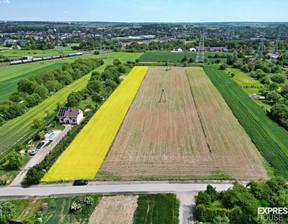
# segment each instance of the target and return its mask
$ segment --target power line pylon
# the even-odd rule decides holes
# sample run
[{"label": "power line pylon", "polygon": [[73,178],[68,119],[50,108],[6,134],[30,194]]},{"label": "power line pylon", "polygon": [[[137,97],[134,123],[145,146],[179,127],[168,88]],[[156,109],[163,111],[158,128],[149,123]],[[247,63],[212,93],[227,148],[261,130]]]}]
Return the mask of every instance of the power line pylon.
[{"label": "power line pylon", "polygon": [[204,52],[205,54],[204,41],[205,35],[203,32],[200,37],[200,40],[199,47],[197,52],[196,63],[204,63],[204,56],[205,58]]},{"label": "power line pylon", "polygon": [[166,71],[168,71],[172,69],[170,68],[169,67],[170,59],[168,59],[167,64],[167,66]]},{"label": "power line pylon", "polygon": [[59,54],[64,54],[63,44],[61,40],[60,31],[59,33],[59,29],[57,26],[58,38],[58,50]]},{"label": "power line pylon", "polygon": [[[273,54],[278,55],[279,52],[278,51],[280,39],[280,35],[279,34],[276,40],[274,45]],[[269,61],[271,64],[271,62],[275,64],[277,64],[277,57],[274,56],[273,58],[272,55]]]},{"label": "power line pylon", "polygon": [[255,56],[256,58],[260,57],[261,61],[263,59],[263,55],[264,43],[265,38],[261,38],[261,42],[259,47],[257,51],[257,54]]},{"label": "power line pylon", "polygon": [[100,59],[106,59],[107,57],[106,53],[105,44],[103,33],[102,33],[100,37],[101,40],[99,41],[101,42],[100,45]]},{"label": "power line pylon", "polygon": [[[161,92],[160,98],[158,103],[164,102],[165,104],[166,102],[166,98],[165,89],[162,89]],[[163,97],[163,101],[162,99]]]}]

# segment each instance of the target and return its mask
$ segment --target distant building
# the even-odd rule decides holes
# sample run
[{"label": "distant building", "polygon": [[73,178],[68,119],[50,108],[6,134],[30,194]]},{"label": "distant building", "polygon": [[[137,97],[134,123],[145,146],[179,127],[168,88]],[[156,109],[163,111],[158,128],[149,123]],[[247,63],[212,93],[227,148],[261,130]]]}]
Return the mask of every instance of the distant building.
[{"label": "distant building", "polygon": [[[229,52],[229,50],[227,48],[223,47],[204,47],[204,52]],[[203,50],[203,48],[201,48],[197,47],[196,50],[199,51],[200,49]]]},{"label": "distant building", "polygon": [[178,53],[182,53],[183,51],[180,47],[177,51]]},{"label": "distant building", "polygon": [[278,54],[268,53],[266,54],[269,56],[273,59],[276,59],[280,56]]},{"label": "distant building", "polygon": [[66,124],[78,124],[82,121],[84,117],[83,116],[83,111],[81,109],[77,108],[69,108],[63,107],[61,108],[60,108],[58,113],[59,123]]},{"label": "distant building", "polygon": [[194,52],[198,51],[194,48],[190,48],[190,50],[189,48],[190,52]]}]

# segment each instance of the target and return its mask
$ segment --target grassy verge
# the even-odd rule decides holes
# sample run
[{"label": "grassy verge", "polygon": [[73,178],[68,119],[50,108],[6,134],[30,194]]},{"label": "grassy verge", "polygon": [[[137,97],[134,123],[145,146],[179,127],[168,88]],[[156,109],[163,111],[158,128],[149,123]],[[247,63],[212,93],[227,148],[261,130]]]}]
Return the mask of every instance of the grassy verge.
[{"label": "grassy verge", "polygon": [[210,66],[205,66],[204,69],[206,73],[223,97],[240,123],[248,134],[253,142],[270,165],[275,170],[275,175],[279,175],[288,178],[288,133],[285,129],[281,127],[267,116],[266,112],[259,107],[240,87],[237,83],[230,78],[226,73]]}]

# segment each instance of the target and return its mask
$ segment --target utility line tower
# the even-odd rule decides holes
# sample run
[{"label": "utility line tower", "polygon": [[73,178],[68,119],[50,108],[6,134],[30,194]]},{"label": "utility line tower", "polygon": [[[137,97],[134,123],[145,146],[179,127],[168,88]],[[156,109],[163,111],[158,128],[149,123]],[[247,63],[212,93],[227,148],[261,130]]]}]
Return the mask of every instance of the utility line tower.
[{"label": "utility line tower", "polygon": [[105,47],[105,43],[103,33],[103,31],[100,37],[100,43],[101,41],[100,46],[100,59],[106,59],[107,57],[106,53],[105,49],[106,51]]},{"label": "utility line tower", "polygon": [[263,59],[263,55],[264,43],[265,38],[261,38],[261,42],[256,55],[255,56],[256,58],[260,57],[261,61]]},{"label": "utility line tower", "polygon": [[60,31],[59,33],[59,29],[57,26],[58,38],[58,51],[60,54],[64,54],[63,44],[61,40]]},{"label": "utility line tower", "polygon": [[170,68],[169,67],[170,59],[168,59],[167,64],[167,66],[166,71],[168,71],[172,69]]},{"label": "utility line tower", "polygon": [[[273,54],[277,55],[279,52],[277,51],[279,51],[278,47],[279,49],[280,36],[279,34],[275,42],[274,47]],[[277,64],[277,57],[273,56],[272,55],[269,61],[271,64],[271,62],[275,64]]]},{"label": "utility line tower", "polygon": [[[158,103],[164,102],[165,104],[166,102],[166,100],[165,89],[162,89],[161,92],[160,98]],[[163,97],[163,101],[162,99]]]},{"label": "utility line tower", "polygon": [[196,63],[204,63],[204,56],[205,58],[204,52],[205,54],[204,41],[205,36],[204,32],[203,32],[200,37],[200,41],[198,50],[197,52]]}]

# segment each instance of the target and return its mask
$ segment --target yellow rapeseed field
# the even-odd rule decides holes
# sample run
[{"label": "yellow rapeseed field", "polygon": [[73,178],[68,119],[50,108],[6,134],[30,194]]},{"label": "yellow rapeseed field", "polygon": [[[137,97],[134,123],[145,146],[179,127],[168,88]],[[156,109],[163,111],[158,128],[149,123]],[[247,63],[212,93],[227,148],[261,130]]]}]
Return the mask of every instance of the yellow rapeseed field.
[{"label": "yellow rapeseed field", "polygon": [[42,181],[55,181],[64,180],[87,179],[93,179],[96,175],[115,137],[126,114],[133,100],[148,69],[148,67],[134,67],[133,69],[119,86],[107,100],[78,135],[71,144],[64,152],[55,163],[43,178]]}]

